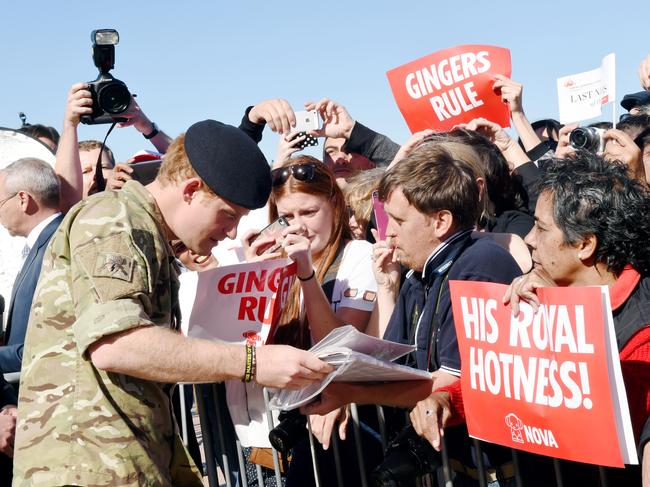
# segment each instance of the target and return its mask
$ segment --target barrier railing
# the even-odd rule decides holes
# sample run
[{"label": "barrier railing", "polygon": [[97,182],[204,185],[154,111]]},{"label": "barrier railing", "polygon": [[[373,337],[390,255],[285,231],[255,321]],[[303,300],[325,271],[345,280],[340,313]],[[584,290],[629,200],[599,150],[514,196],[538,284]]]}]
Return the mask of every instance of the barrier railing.
[{"label": "barrier railing", "polygon": [[[217,468],[221,469],[227,487],[249,487],[243,450],[239,441],[235,440],[236,460],[229,455],[224,431],[226,423],[224,412],[219,406],[220,397],[217,384],[210,384],[210,392],[217,424],[213,425],[208,416],[208,407],[204,396],[194,385],[194,394],[199,416],[201,429],[208,481],[210,487],[220,487]],[[453,487],[453,469],[447,451],[445,436],[441,443],[441,452],[442,464],[441,468],[442,484],[438,483],[433,475],[423,475],[416,484],[424,487],[439,485]],[[370,485],[366,475],[364,455],[361,446],[361,426],[357,406],[352,403],[351,408],[352,430],[355,440],[357,461],[362,487]],[[320,447],[308,423],[310,449],[316,487],[331,487],[323,485],[321,481],[316,450]],[[482,441],[471,439],[476,450],[478,480],[480,487],[488,487],[487,473],[491,470],[484,467],[482,460]],[[334,433],[331,439],[338,487],[345,487],[345,481],[342,471],[338,435]],[[377,418],[382,451],[386,451],[387,441],[387,434],[384,410],[381,406],[376,406]],[[186,407],[184,389],[190,384],[179,384],[182,423],[181,430],[184,442],[187,446],[188,428],[185,411]],[[514,471],[514,482],[517,487],[525,487],[521,474],[518,450],[510,448]],[[275,480],[278,487],[282,485],[279,453],[272,447]],[[561,462],[554,458],[553,463],[555,478],[557,487],[564,487]],[[264,398],[267,414],[269,431],[276,426],[273,417],[269,412],[269,392],[264,388]],[[606,473],[604,467],[599,467],[600,487],[609,487]],[[17,385],[20,379],[20,373],[3,374],[6,381]],[[265,485],[261,465],[256,465],[257,486]],[[221,463],[219,464],[214,447],[214,431],[218,436],[219,445],[221,452]],[[236,463],[239,469],[239,476],[232,475],[231,466]]]},{"label": "barrier railing", "polygon": [[[231,459],[226,453],[226,442],[223,432],[225,430],[223,412],[219,407],[219,393],[215,384],[211,389],[218,424],[216,428],[220,443],[222,469],[227,487],[248,487],[243,450],[238,440],[236,444],[237,459]],[[208,479],[210,487],[218,487],[217,459],[214,453],[212,432],[209,427],[210,423],[207,414],[206,405],[201,393],[195,390],[200,421],[203,434]],[[421,476],[415,485],[452,487],[454,474],[445,439],[443,436],[441,444],[442,465],[437,475],[430,474]],[[362,487],[371,485],[366,473],[364,456],[361,446],[361,431],[362,427],[356,404],[351,404],[351,431],[354,436],[356,447],[356,456]],[[485,467],[482,454],[484,442],[472,438],[476,452],[478,484],[482,487],[488,487],[488,475],[494,481],[495,470]],[[322,483],[316,451],[320,446],[307,422],[309,431],[309,440],[315,483],[316,487],[331,487]],[[346,486],[342,471],[338,435],[333,432],[331,441],[336,473],[337,487]],[[514,475],[507,485],[525,486],[521,473],[519,451],[510,448]],[[382,451],[386,451],[387,441],[387,431],[384,411],[382,407],[376,406],[377,418]],[[282,486],[279,453],[272,448],[276,486]],[[553,459],[554,474],[557,487],[564,487],[561,464],[558,459]],[[601,487],[608,487],[607,478],[604,468],[600,467],[599,472]],[[239,469],[238,483],[234,481],[230,466],[236,461]],[[257,464],[256,469],[258,486],[264,486],[264,482],[261,467]],[[276,426],[272,414],[267,414],[269,430]],[[268,413],[269,393],[264,389],[264,398]]]}]

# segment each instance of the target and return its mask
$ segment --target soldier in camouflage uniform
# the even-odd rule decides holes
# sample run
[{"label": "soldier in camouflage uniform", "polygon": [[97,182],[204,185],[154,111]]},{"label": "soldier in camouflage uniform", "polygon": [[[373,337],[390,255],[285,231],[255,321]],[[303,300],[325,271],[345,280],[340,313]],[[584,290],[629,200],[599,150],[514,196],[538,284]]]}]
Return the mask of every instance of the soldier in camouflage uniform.
[{"label": "soldier in camouflage uniform", "polygon": [[[181,443],[172,413],[167,382],[214,381],[244,377],[245,357],[244,347],[181,337],[176,331],[179,320],[177,267],[168,240],[177,236],[193,251],[204,254],[225,235],[234,237],[238,220],[248,209],[263,206],[270,191],[269,167],[255,144],[239,130],[210,120],[197,123],[172,144],[155,182],[146,187],[132,180],[120,191],[104,192],[82,201],[70,210],[48,248],[36,292],[26,340],[20,390],[14,465],[14,486],[49,486],[72,485],[97,486],[202,486],[198,471]],[[266,346],[258,348],[255,381],[273,387],[299,387],[323,378],[330,368],[307,352],[280,346]],[[224,176],[247,175],[249,185],[224,185]]]}]

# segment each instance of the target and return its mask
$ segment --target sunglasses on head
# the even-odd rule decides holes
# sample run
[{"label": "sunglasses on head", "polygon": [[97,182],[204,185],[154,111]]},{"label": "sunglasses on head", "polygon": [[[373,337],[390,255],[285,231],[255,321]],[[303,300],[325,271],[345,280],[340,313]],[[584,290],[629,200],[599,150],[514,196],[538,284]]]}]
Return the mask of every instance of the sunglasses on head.
[{"label": "sunglasses on head", "polygon": [[295,164],[271,170],[272,184],[274,187],[279,186],[285,183],[291,174],[296,179],[304,182],[313,180],[315,175],[316,165],[313,163],[306,163],[302,164]]}]

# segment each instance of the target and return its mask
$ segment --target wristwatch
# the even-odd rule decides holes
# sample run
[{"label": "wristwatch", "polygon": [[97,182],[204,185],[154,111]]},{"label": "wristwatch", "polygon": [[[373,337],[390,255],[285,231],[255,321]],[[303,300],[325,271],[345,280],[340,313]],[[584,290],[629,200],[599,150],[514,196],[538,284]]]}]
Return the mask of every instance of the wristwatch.
[{"label": "wristwatch", "polygon": [[159,131],[157,125],[154,123],[152,123],[152,131],[148,134],[142,134],[144,138],[148,140],[151,139],[157,135],[158,135]]}]

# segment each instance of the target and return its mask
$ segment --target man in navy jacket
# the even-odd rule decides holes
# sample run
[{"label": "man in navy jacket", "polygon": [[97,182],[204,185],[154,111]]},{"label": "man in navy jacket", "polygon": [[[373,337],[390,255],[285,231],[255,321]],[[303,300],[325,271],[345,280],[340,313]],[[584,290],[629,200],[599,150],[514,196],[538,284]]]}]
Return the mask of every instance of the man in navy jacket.
[{"label": "man in navy jacket", "polygon": [[26,243],[23,253],[24,262],[14,284],[7,316],[7,323],[4,340],[4,345],[0,347],[0,374],[20,371],[22,359],[23,344],[28,322],[34,292],[41,268],[44,252],[50,239],[58,227],[62,217],[59,206],[59,181],[52,167],[39,159],[25,158],[14,162],[0,172],[0,222],[12,236],[26,237]]}]

